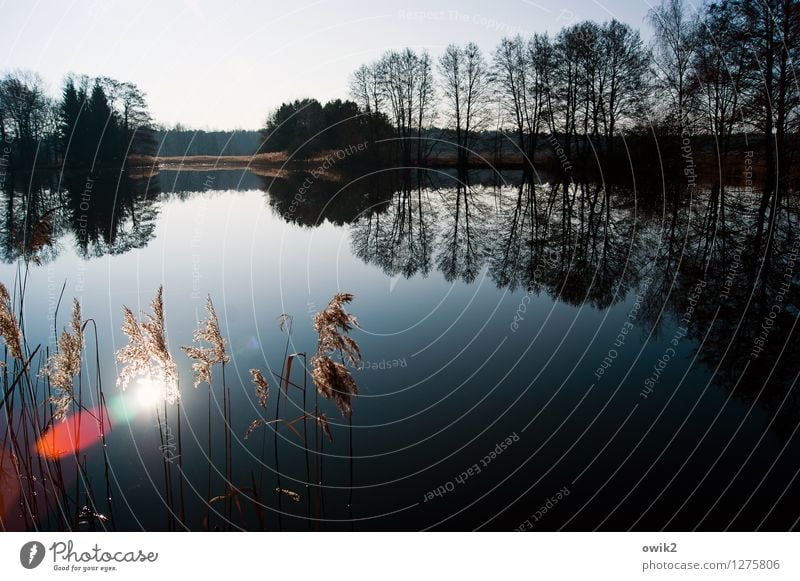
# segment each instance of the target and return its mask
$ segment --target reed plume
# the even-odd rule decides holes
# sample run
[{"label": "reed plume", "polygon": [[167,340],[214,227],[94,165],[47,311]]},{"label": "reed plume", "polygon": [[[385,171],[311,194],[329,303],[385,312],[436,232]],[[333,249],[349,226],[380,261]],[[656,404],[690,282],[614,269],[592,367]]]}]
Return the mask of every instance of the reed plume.
[{"label": "reed plume", "polygon": [[[349,363],[358,370],[363,364],[363,359],[357,342],[349,336],[349,332],[358,325],[357,319],[345,310],[344,306],[352,301],[353,295],[349,293],[336,293],[324,310],[314,316],[314,328],[318,335],[317,353],[311,360],[312,370],[311,375],[316,387],[317,394],[333,400],[340,412],[348,421],[349,463],[350,484],[348,502],[348,510],[352,521],[354,467],[353,452],[352,397],[358,394],[357,385],[349,370],[343,363]],[[314,405],[317,423],[330,438],[329,427],[326,433],[327,419],[321,424],[318,407]],[[318,461],[317,472],[317,481],[321,482],[321,467]],[[338,352],[341,362],[331,359]]]},{"label": "reed plume", "polygon": [[7,289],[1,282],[0,284],[0,333],[13,357],[19,359],[23,357],[22,351],[21,330],[17,318],[13,311],[11,299]]},{"label": "reed plume", "polygon": [[363,363],[363,359],[357,342],[348,335],[353,328],[359,326],[356,317],[346,311],[344,305],[351,302],[353,298],[352,293],[337,293],[331,300],[325,310],[316,314],[314,318],[314,329],[318,334],[318,354],[331,354],[339,351],[343,360],[348,361],[356,368],[360,368]]},{"label": "reed plume", "polygon": [[256,395],[258,403],[261,407],[266,409],[268,401],[269,391],[269,387],[267,382],[261,373],[258,369],[251,369],[250,372],[252,380],[256,388]]},{"label": "reed plume", "polygon": [[[211,459],[210,455],[211,443],[211,405],[212,369],[215,364],[222,364],[222,391],[225,445],[225,478],[226,486],[231,487],[232,469],[230,391],[225,382],[225,364],[231,360],[226,351],[227,343],[221,334],[217,315],[210,295],[208,295],[206,304],[207,318],[192,335],[196,345],[180,347],[193,362],[194,380],[195,389],[202,383],[207,383],[209,387],[209,490],[210,482]],[[231,504],[231,497],[226,495],[226,516],[230,522]],[[256,427],[251,425],[248,434]]]},{"label": "reed plume", "polygon": [[150,304],[154,314],[146,314],[144,322],[138,321],[131,310],[127,306],[123,306],[123,321],[122,330],[129,340],[128,344],[117,351],[116,358],[124,366],[117,380],[117,384],[124,390],[135,376],[148,375],[163,385],[165,400],[170,404],[176,403],[179,399],[177,367],[168,348],[165,332],[163,297],[163,286],[160,286],[154,299]]},{"label": "reed plume", "polygon": [[352,301],[353,295],[349,293],[337,293],[324,310],[314,316],[314,328],[318,335],[318,345],[317,354],[311,359],[312,369],[312,378],[319,394],[334,401],[343,416],[350,417],[352,410],[351,398],[359,392],[355,381],[347,367],[341,363],[334,360],[330,357],[338,352],[342,360],[349,363],[356,368],[360,368],[364,362],[357,342],[347,334],[358,325],[357,319],[345,310],[344,305]]},{"label": "reed plume", "polygon": [[[203,325],[194,332],[193,339],[198,345],[181,347],[188,357],[194,360],[193,366],[194,374],[194,387],[196,388],[202,383],[212,384],[212,367],[217,364],[230,362],[230,358],[226,351],[227,343],[221,333],[216,312],[209,294],[207,299],[206,308],[208,316]],[[202,343],[207,343],[211,347],[205,347]]]},{"label": "reed plume", "polygon": [[319,392],[323,397],[333,400],[343,416],[348,417],[352,412],[352,396],[357,394],[358,390],[355,381],[347,368],[340,363],[334,361],[326,355],[318,355],[312,358],[312,378]]},{"label": "reed plume", "polygon": [[[266,380],[258,369],[251,369],[250,372],[253,384],[255,384],[256,396],[259,406],[266,409],[267,407],[269,392],[269,387]],[[260,418],[252,421],[249,426],[244,436],[244,439],[248,439],[251,433],[260,427],[266,425],[266,421]]]},{"label": "reed plume", "polygon": [[246,431],[244,435],[245,440],[249,439],[250,434],[257,429],[262,426],[266,425],[266,421],[262,419],[256,419],[251,422]]},{"label": "reed plume", "polygon": [[74,378],[80,375],[81,368],[81,358],[84,345],[80,302],[74,298],[71,323],[71,331],[63,330],[58,342],[58,352],[50,357],[45,368],[43,368],[43,375],[49,378],[50,382],[57,393],[49,399],[54,406],[53,421],[65,420],[70,404],[75,401],[73,386]]},{"label": "reed plume", "polygon": [[123,306],[123,318],[122,331],[128,338],[128,344],[117,351],[116,356],[118,361],[125,364],[116,381],[124,390],[133,378],[150,372],[151,364],[148,342],[141,325],[133,313],[127,306]]}]

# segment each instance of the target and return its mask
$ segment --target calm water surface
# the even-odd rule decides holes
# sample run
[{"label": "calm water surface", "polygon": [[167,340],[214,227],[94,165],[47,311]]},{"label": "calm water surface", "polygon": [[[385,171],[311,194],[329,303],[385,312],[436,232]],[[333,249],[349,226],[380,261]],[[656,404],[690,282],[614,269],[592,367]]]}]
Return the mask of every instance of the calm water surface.
[{"label": "calm water surface", "polygon": [[[491,529],[785,529],[796,526],[799,460],[796,356],[797,276],[792,257],[794,209],[775,226],[771,249],[752,225],[759,195],[728,187],[724,212],[718,212],[719,191],[551,184],[543,177],[523,184],[519,175],[384,172],[311,183],[307,195],[295,197],[308,174],[257,175],[240,171],[163,171],[156,176],[132,178],[40,177],[5,193],[1,280],[9,286],[26,272],[20,254],[29,221],[53,208],[53,244],[39,250],[27,273],[24,319],[28,342],[53,348],[54,309],[65,284],[56,327],[67,325],[70,297],[80,298],[85,316],[97,322],[101,376],[113,426],[108,441],[112,505],[102,501],[105,487],[101,445],[86,447],[87,477],[80,490],[93,489],[112,530],[165,529],[170,526],[162,457],[176,458],[176,408],[171,408],[167,443],[160,441],[156,412],[134,385],[123,393],[117,389],[114,353],[127,341],[121,331],[123,305],[143,311],[163,283],[168,337],[181,373],[182,461],[187,529],[222,528],[221,502],[208,503],[208,386],[192,387],[191,363],[178,348],[189,344],[210,293],[232,356],[225,378],[231,390],[234,484],[258,492],[267,529]],[[306,483],[306,457],[301,440],[290,429],[277,429],[280,478],[275,474],[275,429],[264,426],[244,440],[248,425],[261,414],[248,373],[252,367],[281,373],[287,340],[277,321],[282,312],[293,316],[290,352],[314,352],[316,341],[311,318],[338,291],[352,292],[365,368],[354,373],[361,392],[354,402],[351,464],[347,422],[328,401],[324,403],[334,437],[322,447],[322,506]],[[212,404],[212,496],[224,494],[220,370],[216,370]],[[233,511],[233,528],[261,527],[252,501]],[[302,398],[296,389],[281,404],[286,419],[302,414]],[[95,342],[90,334],[84,370],[86,384],[95,385]],[[765,320],[770,322],[763,351],[753,355]],[[300,493],[300,503],[273,492],[278,486]],[[268,415],[273,416],[277,387],[272,380]],[[295,367],[292,380],[302,385],[304,371]],[[176,496],[179,466],[171,463]]]}]

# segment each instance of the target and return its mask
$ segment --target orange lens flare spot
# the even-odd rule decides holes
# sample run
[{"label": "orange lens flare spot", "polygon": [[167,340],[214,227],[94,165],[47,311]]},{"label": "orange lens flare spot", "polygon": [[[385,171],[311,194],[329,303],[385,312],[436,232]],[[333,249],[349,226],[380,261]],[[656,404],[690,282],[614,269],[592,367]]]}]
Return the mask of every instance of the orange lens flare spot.
[{"label": "orange lens flare spot", "polygon": [[88,410],[82,410],[69,416],[65,420],[58,422],[45,431],[36,443],[36,450],[43,457],[55,459],[70,455],[87,448],[101,441],[101,433],[98,419],[102,411],[98,409]]}]

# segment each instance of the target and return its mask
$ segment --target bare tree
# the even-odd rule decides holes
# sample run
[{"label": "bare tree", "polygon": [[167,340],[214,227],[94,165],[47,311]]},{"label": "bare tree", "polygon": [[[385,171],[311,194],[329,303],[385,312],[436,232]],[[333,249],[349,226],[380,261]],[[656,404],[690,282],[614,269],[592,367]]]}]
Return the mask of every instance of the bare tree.
[{"label": "bare tree", "polygon": [[529,41],[527,45],[527,62],[529,79],[527,83],[528,93],[526,101],[528,105],[526,114],[527,128],[529,136],[528,149],[529,158],[533,159],[538,143],[538,135],[543,129],[552,127],[552,112],[550,98],[550,90],[553,79],[553,72],[555,68],[555,56],[552,44],[547,34],[535,34]]},{"label": "bare tree", "polygon": [[748,111],[753,123],[764,134],[767,175],[767,189],[777,186],[779,197],[786,184],[784,180],[788,165],[786,141],[797,122],[799,97],[796,73],[794,65],[800,55],[800,6],[796,0],[732,0],[729,8],[742,18],[747,32],[747,45],[753,57],[754,76]]},{"label": "bare tree", "polygon": [[386,113],[394,125],[399,141],[399,147],[404,163],[411,163],[412,152],[416,152],[417,163],[421,163],[426,154],[423,136],[424,132],[429,129],[435,116],[434,99],[434,86],[430,58],[427,52],[417,53],[407,47],[402,51],[388,51],[378,62],[358,69],[351,80],[351,90],[363,106],[369,106]]},{"label": "bare tree", "polygon": [[0,81],[0,107],[4,115],[2,122],[4,127],[3,132],[5,139],[17,142],[18,162],[25,167],[32,167],[35,158],[37,141],[44,137],[48,127],[52,105],[45,92],[43,81],[37,73],[26,71],[17,71],[6,74]]},{"label": "bare tree", "polygon": [[580,53],[585,45],[577,24],[560,31],[555,40],[554,47],[556,55],[555,59],[558,64],[554,72],[550,106],[551,116],[551,130],[554,134],[559,132],[563,134],[564,146],[566,156],[570,158],[572,151],[572,145],[576,131],[576,121],[579,98],[579,81],[578,77]]},{"label": "bare tree", "polygon": [[[693,59],[697,48],[699,27],[697,15],[688,15],[683,0],[662,0],[661,4],[649,10],[647,18],[653,29],[652,55],[653,75],[654,82],[651,89],[659,94],[654,107],[662,109],[666,126],[680,131],[692,122],[686,118],[691,110],[689,103]],[[664,95],[669,96],[668,100],[664,99]]]},{"label": "bare tree", "polygon": [[528,155],[529,153],[526,141],[527,129],[528,87],[526,50],[523,38],[519,35],[513,38],[503,38],[494,53],[492,74],[498,103],[512,121],[518,140],[518,145],[523,154]]},{"label": "bare tree", "polygon": [[720,4],[707,7],[702,28],[698,31],[691,72],[691,81],[687,86],[688,91],[696,97],[692,108],[699,129],[705,133],[714,136],[721,164],[721,170],[724,171],[729,148],[731,135],[742,118],[743,96],[750,66],[750,58],[745,41],[744,23],[729,5]]},{"label": "bare tree", "polygon": [[590,140],[597,140],[600,134],[602,114],[604,110],[603,101],[607,89],[608,69],[604,47],[604,31],[599,24],[589,21],[585,21],[575,25],[571,33],[576,61],[575,76],[575,100],[573,104],[576,129],[582,131],[583,139],[579,141],[578,151],[585,159],[590,153]]},{"label": "bare tree", "polygon": [[435,87],[433,78],[432,65],[429,53],[424,51],[416,58],[416,66],[412,68],[409,74],[417,77],[417,102],[416,119],[417,141],[417,163],[419,164],[426,160],[435,142],[426,146],[422,133],[432,127],[436,116],[434,100],[435,96]]},{"label": "bare tree", "polygon": [[350,82],[350,93],[362,110],[368,113],[376,113],[381,112],[383,103],[379,70],[378,63],[372,63],[367,65],[363,65],[356,70],[351,77]]},{"label": "bare tree", "polygon": [[641,115],[646,93],[646,76],[649,66],[649,60],[638,31],[616,20],[612,20],[603,25],[603,55],[606,68],[606,89],[601,97],[601,117],[608,150],[613,153],[613,139],[620,125],[633,124]]},{"label": "bare tree", "polygon": [[442,78],[442,92],[447,103],[447,115],[450,127],[455,131],[458,161],[460,167],[467,166],[476,133],[485,127],[488,120],[489,90],[489,77],[485,61],[479,47],[473,43],[469,43],[463,47],[449,44],[439,61],[439,71]]}]

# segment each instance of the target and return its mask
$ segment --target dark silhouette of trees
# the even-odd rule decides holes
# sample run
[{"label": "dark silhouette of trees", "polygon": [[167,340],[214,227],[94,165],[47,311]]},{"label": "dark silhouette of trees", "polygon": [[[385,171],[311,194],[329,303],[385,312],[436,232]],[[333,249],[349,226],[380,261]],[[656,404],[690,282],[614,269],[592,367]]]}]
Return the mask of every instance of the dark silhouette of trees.
[{"label": "dark silhouette of trees", "polygon": [[282,104],[270,115],[262,131],[263,143],[261,147],[262,152],[286,151],[292,158],[300,160],[310,158],[324,150],[345,148],[363,143],[369,152],[369,146],[389,135],[390,127],[383,116],[366,114],[354,101],[336,99],[327,103],[323,106],[314,99],[304,99]]},{"label": "dark silhouette of trees", "polygon": [[254,130],[235,130],[231,131],[211,130],[190,130],[179,123],[172,127],[157,126],[154,132],[155,148],[160,156],[251,156],[257,153],[262,143],[262,132]]},{"label": "dark silhouette of trees", "polygon": [[614,20],[602,25],[589,21],[579,22],[560,31],[552,42],[547,35],[537,34],[526,42],[521,36],[501,40],[493,55],[493,76],[498,107],[505,115],[526,159],[532,163],[538,146],[540,133],[546,130],[562,139],[566,162],[577,152],[585,157],[590,153],[589,140],[611,152],[620,128],[635,125],[644,114],[648,57],[638,33],[627,25]]},{"label": "dark silhouette of trees", "polygon": [[[85,86],[76,87],[74,78],[68,78],[65,83],[59,108],[59,136],[60,148],[66,157],[71,157],[72,162],[76,162],[87,153],[88,147],[85,138],[85,132],[76,131],[87,100]],[[79,160],[85,163],[85,159]]]},{"label": "dark silhouette of trees", "polygon": [[53,132],[63,167],[98,170],[108,167],[123,167],[130,154],[154,155],[155,151],[152,125],[144,94],[132,83],[120,82],[104,76],[94,79],[81,75],[69,75],[63,85],[60,99],[55,108],[56,124]]},{"label": "dark silhouette of trees", "polygon": [[649,64],[639,33],[626,24],[613,20],[602,27],[602,42],[606,92],[600,91],[600,115],[607,147],[611,150],[614,144],[613,138],[617,133],[618,127],[627,123],[634,123],[642,117],[644,100],[647,88],[645,75]]},{"label": "dark silhouette of trees", "polygon": [[316,99],[302,99],[280,105],[269,117],[263,130],[264,144],[261,151],[287,151],[291,155],[301,158],[309,156],[323,149],[321,134],[325,127],[322,107]]},{"label": "dark silhouette of trees", "polygon": [[20,259],[33,264],[44,264],[54,259],[64,246],[63,242],[66,237],[74,242],[77,253],[85,258],[124,253],[132,249],[145,247],[154,235],[158,209],[155,203],[159,187],[157,178],[134,179],[127,176],[103,175],[87,171],[70,171],[57,174],[53,172],[35,172],[30,175],[19,175],[5,182],[0,201],[4,217],[0,229],[0,258],[8,264]]},{"label": "dark silhouette of trees", "polygon": [[[731,137],[736,129],[742,126],[742,104],[748,80],[748,72],[751,67],[750,58],[746,44],[746,31],[742,20],[730,4],[709,5],[703,25],[696,34],[696,48],[692,63],[693,76],[688,86],[692,97],[693,123],[688,128],[714,136],[722,173],[726,169]],[[689,104],[689,99],[684,97],[684,103]]]},{"label": "dark silhouette of trees", "polygon": [[404,170],[397,175],[397,183],[391,185],[393,193],[389,200],[373,207],[353,222],[350,228],[353,253],[365,262],[379,266],[388,276],[402,276],[409,278],[418,274],[426,275],[431,271],[433,254],[437,240],[436,224],[438,212],[428,189],[425,176]]},{"label": "dark silhouette of trees", "polygon": [[532,162],[536,147],[538,134],[543,125],[548,104],[550,74],[552,62],[547,58],[551,47],[545,36],[536,35],[529,45],[519,36],[503,39],[494,53],[492,74],[499,107],[511,121],[511,125],[517,138],[520,151]]},{"label": "dark silhouette of trees", "polygon": [[424,142],[423,137],[432,126],[435,119],[435,91],[431,59],[426,50],[419,54],[407,47],[402,51],[389,51],[375,63],[359,68],[353,76],[350,83],[353,97],[359,100],[364,108],[373,115],[383,112],[393,124],[402,161],[408,165],[414,158],[420,164],[430,153],[431,145]]},{"label": "dark silhouette of trees", "polygon": [[449,125],[455,132],[458,163],[461,168],[465,167],[469,161],[470,153],[478,131],[484,129],[488,121],[489,83],[490,78],[484,58],[478,46],[472,42],[462,47],[449,44],[439,61],[439,70],[442,81],[442,93],[444,97]]},{"label": "dark silhouette of trees", "polygon": [[[680,133],[690,122],[686,120],[690,110],[691,86],[694,78],[693,67],[700,29],[697,15],[689,15],[684,0],[664,0],[661,4],[652,8],[648,14],[648,20],[653,30],[653,40],[651,49],[653,76],[653,90],[657,91],[660,97],[653,104],[654,109],[661,118],[665,128]],[[665,94],[669,99],[663,99]]]},{"label": "dark silhouette of trees", "polygon": [[[4,147],[7,143],[11,150],[8,166],[23,169],[31,169],[39,156],[39,144],[48,139],[52,130],[52,103],[45,93],[44,83],[38,74],[30,71],[17,71],[6,74],[0,81],[0,122]],[[44,143],[46,153],[48,144]]]},{"label": "dark silhouette of trees", "polygon": [[[747,46],[754,60],[751,100],[746,114],[753,119],[754,125],[764,134],[768,187],[784,185],[783,177],[786,169],[786,139],[790,127],[796,127],[797,118],[798,92],[796,73],[792,64],[796,61],[800,47],[800,7],[797,2],[789,0],[733,0],[728,8],[740,19],[746,32]],[[713,3],[711,8],[722,9],[720,5]]]},{"label": "dark silhouette of trees", "polygon": [[95,151],[91,157],[91,166],[97,166],[102,167],[108,164],[118,161],[119,150],[116,143],[118,136],[119,127],[104,90],[99,82],[95,82],[90,95],[87,108],[88,112],[87,120],[88,130],[87,141],[94,146]]},{"label": "dark silhouette of trees", "polygon": [[144,94],[133,84],[102,77],[92,80],[85,76],[74,77],[70,76],[65,81],[59,106],[59,141],[64,163],[67,167],[100,169],[105,167],[122,166],[130,154],[151,155],[155,153],[152,125]]},{"label": "dark silhouette of trees", "polygon": [[[762,136],[768,193],[774,189],[770,182],[785,184],[796,143],[800,105],[800,96],[793,69],[800,48],[800,7],[791,0],[755,0],[709,1],[697,8],[681,0],[663,0],[647,13],[654,41],[646,48],[638,31],[619,21],[574,23],[555,33],[503,38],[491,55],[489,75],[484,76],[480,52],[474,44],[447,47],[439,60],[437,81],[444,106],[436,112],[429,57],[409,49],[388,52],[377,61],[357,68],[350,80],[351,94],[370,119],[383,112],[393,125],[402,163],[424,164],[429,158],[424,148],[435,146],[429,134],[434,121],[444,127],[456,151],[463,150],[466,140],[476,144],[497,161],[508,155],[529,165],[543,147],[551,159],[556,156],[564,170],[575,156],[584,167],[618,161],[629,153],[614,150],[625,135],[642,140],[648,133],[664,141],[665,149],[651,154],[679,160],[682,134],[709,136],[705,144],[713,144],[721,162],[720,175],[726,171],[727,155],[735,135],[755,129]],[[497,121],[497,134],[476,135],[467,130],[470,78],[481,88],[484,77],[490,80],[492,98],[479,110]],[[499,147],[507,133],[513,135],[517,150]],[[468,55],[474,55],[475,69],[470,69]],[[765,208],[772,204],[770,194],[765,194]],[[463,154],[458,156],[459,166],[464,164]],[[540,138],[545,131],[551,134],[546,140]]]}]

